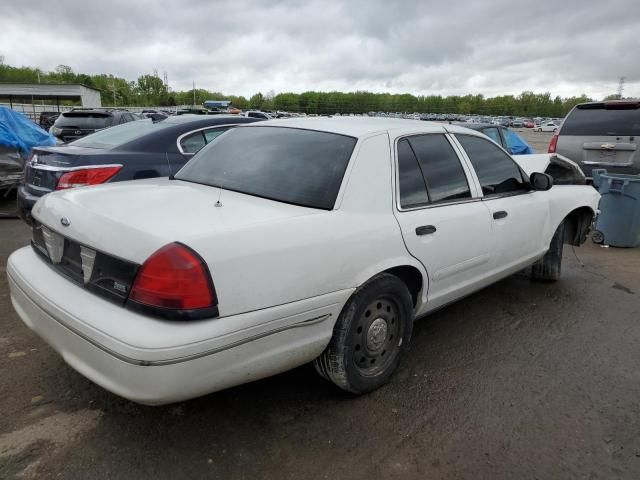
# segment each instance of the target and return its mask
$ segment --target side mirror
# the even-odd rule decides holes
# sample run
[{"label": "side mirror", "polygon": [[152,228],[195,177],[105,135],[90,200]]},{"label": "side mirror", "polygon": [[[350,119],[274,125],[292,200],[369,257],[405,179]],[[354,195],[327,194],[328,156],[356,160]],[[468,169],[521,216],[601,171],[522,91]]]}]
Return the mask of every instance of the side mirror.
[{"label": "side mirror", "polygon": [[530,184],[532,189],[536,191],[546,191],[550,189],[553,185],[553,179],[550,175],[542,173],[537,172],[533,172],[530,176]]}]

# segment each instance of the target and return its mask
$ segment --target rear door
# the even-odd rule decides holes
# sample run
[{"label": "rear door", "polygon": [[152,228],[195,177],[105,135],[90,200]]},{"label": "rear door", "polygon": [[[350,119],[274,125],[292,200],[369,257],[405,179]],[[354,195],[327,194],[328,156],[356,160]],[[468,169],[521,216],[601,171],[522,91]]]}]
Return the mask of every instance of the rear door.
[{"label": "rear door", "polygon": [[634,102],[603,102],[591,104],[579,105],[569,113],[560,130],[556,148],[556,152],[565,156],[579,164],[587,176],[591,178],[591,169],[596,168],[604,168],[612,172],[640,173],[640,157],[638,153],[638,138],[640,134],[640,102]]},{"label": "rear door", "polygon": [[469,291],[481,280],[487,271],[490,252],[490,217],[479,197],[475,184],[470,178],[468,167],[461,162],[447,135],[439,133],[403,137],[396,140],[397,204],[396,215],[406,245],[410,253],[424,265],[429,275],[429,308],[435,308],[455,299]]},{"label": "rear door", "polygon": [[488,210],[491,220],[491,272],[497,274],[530,263],[531,259],[539,255],[546,247],[542,245],[543,234],[549,218],[549,204],[545,192],[532,192],[526,176],[511,157],[494,144],[479,136],[457,133],[455,137],[473,167],[478,182],[482,188],[483,204]]}]

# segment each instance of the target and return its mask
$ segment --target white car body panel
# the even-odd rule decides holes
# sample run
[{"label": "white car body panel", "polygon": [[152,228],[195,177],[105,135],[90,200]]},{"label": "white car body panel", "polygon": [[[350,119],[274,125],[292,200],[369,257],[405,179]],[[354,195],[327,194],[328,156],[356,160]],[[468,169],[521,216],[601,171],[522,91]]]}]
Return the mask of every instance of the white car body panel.
[{"label": "white car body panel", "polygon": [[[336,320],[352,292],[379,273],[397,267],[414,269],[422,278],[422,287],[416,299],[415,312],[419,316],[486,286],[532,263],[546,252],[555,229],[571,211],[585,206],[596,212],[599,195],[593,188],[579,185],[554,186],[551,190],[484,200],[477,177],[466,155],[452,134],[458,132],[485,137],[461,127],[417,121],[376,118],[322,118],[318,117],[261,122],[252,126],[305,128],[354,136],[358,139],[332,210],[311,209],[179,180],[155,179],[80,188],[46,195],[33,207],[33,217],[55,231],[91,248],[140,264],[162,246],[178,240],[197,252],[210,268],[219,304],[219,317],[193,322],[168,321],[144,315],[105,300],[62,277],[28,247],[13,253],[7,265],[13,303],[21,318],[57,350],[71,366],[110,391],[142,403],[165,403],[193,397],[296,367],[319,356],[330,340]],[[398,137],[421,133],[446,133],[460,158],[472,191],[471,201],[406,211],[399,210],[395,147]],[[526,172],[544,171],[549,162],[548,154],[514,157]],[[435,235],[415,236],[415,227],[432,224],[439,226]],[[510,215],[497,221],[491,216],[502,209]],[[59,225],[63,216],[71,221],[68,227]]]}]

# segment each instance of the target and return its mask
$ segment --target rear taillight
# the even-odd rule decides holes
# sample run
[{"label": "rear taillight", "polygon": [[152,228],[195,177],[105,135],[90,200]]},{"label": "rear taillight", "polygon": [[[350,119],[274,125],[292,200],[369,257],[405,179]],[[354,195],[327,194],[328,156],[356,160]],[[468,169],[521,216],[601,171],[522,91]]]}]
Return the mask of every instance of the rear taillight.
[{"label": "rear taillight", "polygon": [[210,274],[206,264],[198,254],[185,245],[176,242],[164,246],[151,255],[139,269],[129,295],[129,303],[147,309],[150,313],[169,318],[191,319],[217,316],[217,302]]},{"label": "rear taillight", "polygon": [[558,134],[554,134],[550,142],[548,149],[548,153],[556,153],[558,138]]},{"label": "rear taillight", "polygon": [[117,165],[115,166],[111,166],[81,169],[74,170],[63,174],[57,183],[56,190],[60,190],[84,186],[101,184],[106,182],[121,170],[122,166]]}]

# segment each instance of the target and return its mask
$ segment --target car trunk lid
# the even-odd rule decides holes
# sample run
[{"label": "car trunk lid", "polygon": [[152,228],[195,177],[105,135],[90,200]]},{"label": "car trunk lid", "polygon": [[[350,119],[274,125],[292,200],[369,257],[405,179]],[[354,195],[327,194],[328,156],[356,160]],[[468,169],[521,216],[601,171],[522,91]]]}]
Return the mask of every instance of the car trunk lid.
[{"label": "car trunk lid", "polygon": [[[83,187],[55,193],[42,198],[35,206],[32,212],[35,219],[52,230],[81,244],[132,262],[141,264],[155,251],[166,244],[177,241],[188,245],[200,237],[214,238],[217,233],[242,228],[262,222],[276,221],[292,217],[318,213],[322,210],[292,205],[185,181],[158,178],[154,179],[120,182],[87,188]],[[255,235],[258,229],[250,233]]]},{"label": "car trunk lid", "polygon": [[79,167],[85,167],[94,164],[96,154],[102,153],[102,150],[77,147],[70,145],[66,146],[36,148],[30,161],[26,163],[25,172],[25,186],[28,192],[36,196],[40,196],[55,190],[59,180],[63,174]]}]

